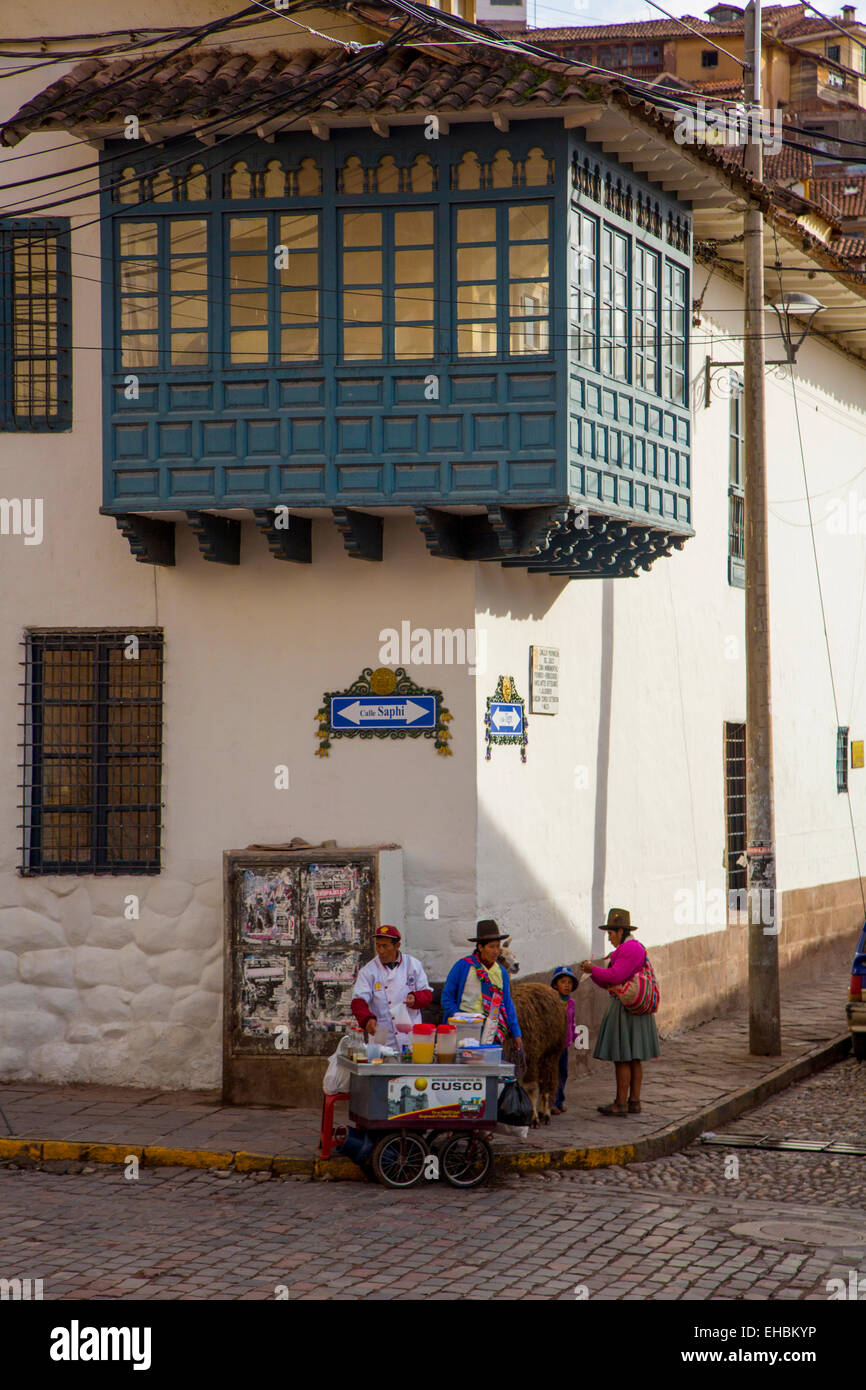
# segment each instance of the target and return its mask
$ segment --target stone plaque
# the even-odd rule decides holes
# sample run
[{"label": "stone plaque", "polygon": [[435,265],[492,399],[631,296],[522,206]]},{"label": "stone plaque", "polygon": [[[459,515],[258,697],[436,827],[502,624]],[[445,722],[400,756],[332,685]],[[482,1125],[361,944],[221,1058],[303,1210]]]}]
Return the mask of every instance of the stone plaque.
[{"label": "stone plaque", "polygon": [[559,697],[559,649],[545,646],[530,646],[531,677],[530,688],[530,712],[554,715],[558,713]]}]

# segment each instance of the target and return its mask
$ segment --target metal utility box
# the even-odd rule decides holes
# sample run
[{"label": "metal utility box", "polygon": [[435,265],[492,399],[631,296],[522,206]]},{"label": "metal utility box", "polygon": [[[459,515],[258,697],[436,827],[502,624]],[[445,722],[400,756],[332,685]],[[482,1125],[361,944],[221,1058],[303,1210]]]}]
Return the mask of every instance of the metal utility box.
[{"label": "metal utility box", "polygon": [[402,850],[394,845],[357,848],[319,848],[229,851],[224,854],[224,909],[225,917],[223,1102],[291,1106],[319,1105],[326,1061],[351,1020],[350,1002],[357,971],[373,954],[373,936],[377,925],[388,921],[403,931]]},{"label": "metal utility box", "polygon": [[477,1127],[481,1121],[491,1125],[496,1124],[500,1081],[514,1077],[514,1066],[510,1063],[417,1065],[388,1060],[376,1065],[346,1061],[351,1076],[349,1107],[350,1120],[359,1127],[377,1129],[385,1127],[425,1129],[438,1126],[448,1130]]}]

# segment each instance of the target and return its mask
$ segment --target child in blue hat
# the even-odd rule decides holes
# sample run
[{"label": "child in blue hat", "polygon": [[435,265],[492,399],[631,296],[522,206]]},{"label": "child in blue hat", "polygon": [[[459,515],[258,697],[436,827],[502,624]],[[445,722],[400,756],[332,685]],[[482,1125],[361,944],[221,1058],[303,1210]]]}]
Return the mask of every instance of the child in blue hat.
[{"label": "child in blue hat", "polygon": [[554,1104],[551,1110],[552,1115],[566,1112],[565,1090],[568,1074],[570,1048],[576,1036],[574,991],[578,984],[578,978],[570,968],[563,966],[556,969],[551,980],[551,986],[562,998],[566,1006],[567,1016],[567,1029],[565,1046],[560,1056],[558,1070],[559,1082]]}]

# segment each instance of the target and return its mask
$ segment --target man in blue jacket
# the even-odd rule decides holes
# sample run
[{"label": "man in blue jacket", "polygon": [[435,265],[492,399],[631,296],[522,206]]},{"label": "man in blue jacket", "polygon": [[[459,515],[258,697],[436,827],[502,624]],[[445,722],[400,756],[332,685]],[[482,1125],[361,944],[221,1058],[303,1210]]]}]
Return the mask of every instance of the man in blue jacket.
[{"label": "man in blue jacket", "polygon": [[492,918],[478,921],[476,937],[468,939],[475,944],[475,952],[457,962],[450,971],[442,991],[441,1002],[444,1022],[456,1012],[484,1013],[486,1020],[492,1015],[496,1018],[495,1042],[503,1042],[509,1036],[513,1037],[515,1049],[522,1050],[523,1046],[520,1029],[511,995],[508,972],[498,962],[504,935],[500,933],[497,923]]}]

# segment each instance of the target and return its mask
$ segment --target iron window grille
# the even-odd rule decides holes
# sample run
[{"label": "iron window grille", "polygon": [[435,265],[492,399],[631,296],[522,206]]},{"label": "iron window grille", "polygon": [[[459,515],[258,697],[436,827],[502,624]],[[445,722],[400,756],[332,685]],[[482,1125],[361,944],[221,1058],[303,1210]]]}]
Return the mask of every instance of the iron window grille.
[{"label": "iron window grille", "polygon": [[729,376],[730,403],[729,410],[729,470],[728,583],[736,587],[745,587],[743,462],[744,454],[743,383],[739,373],[731,372]]},{"label": "iron window grille", "polygon": [[0,429],[12,431],[48,431],[68,429],[72,418],[71,377],[71,321],[68,219],[36,220],[0,219]]},{"label": "iron window grille", "polygon": [[25,633],[21,765],[21,872],[26,875],[45,874],[159,873],[161,824],[163,635],[158,629],[55,630],[35,629]]},{"label": "iron window grille", "polygon": [[733,917],[746,903],[745,893],[748,887],[748,871],[745,861],[747,835],[746,724],[726,722],[724,726],[726,851],[726,864],[729,917]]},{"label": "iron window grille", "polygon": [[837,793],[848,793],[848,765],[849,727],[837,727],[836,766]]}]

